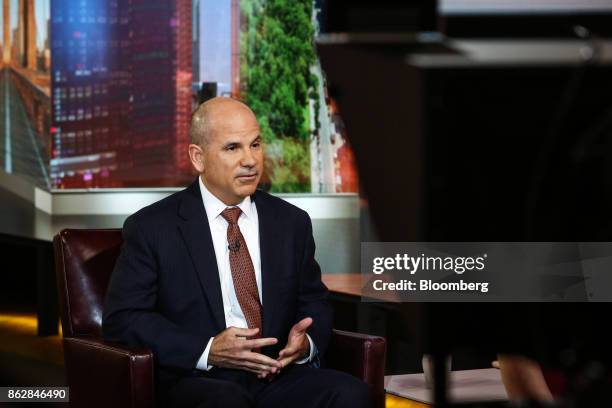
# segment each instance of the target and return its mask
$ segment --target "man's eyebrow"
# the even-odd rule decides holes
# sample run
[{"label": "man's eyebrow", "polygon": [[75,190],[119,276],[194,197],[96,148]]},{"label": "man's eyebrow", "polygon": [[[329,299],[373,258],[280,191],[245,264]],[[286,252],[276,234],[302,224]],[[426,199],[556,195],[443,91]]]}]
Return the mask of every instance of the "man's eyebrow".
[{"label": "man's eyebrow", "polygon": [[223,148],[226,148],[232,146],[239,146],[241,143],[238,141],[229,141],[224,144],[223,143]]},{"label": "man's eyebrow", "polygon": [[261,141],[262,137],[261,139],[261,135],[258,134],[251,142],[252,143],[259,141]]}]

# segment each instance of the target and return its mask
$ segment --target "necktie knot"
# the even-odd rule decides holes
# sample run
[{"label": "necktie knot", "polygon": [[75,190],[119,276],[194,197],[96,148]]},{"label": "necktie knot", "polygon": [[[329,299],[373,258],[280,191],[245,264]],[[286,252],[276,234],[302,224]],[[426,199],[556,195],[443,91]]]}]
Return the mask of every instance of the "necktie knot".
[{"label": "necktie knot", "polygon": [[237,207],[234,207],[230,208],[226,208],[221,214],[224,219],[230,224],[237,224],[237,221],[241,213],[241,209]]}]

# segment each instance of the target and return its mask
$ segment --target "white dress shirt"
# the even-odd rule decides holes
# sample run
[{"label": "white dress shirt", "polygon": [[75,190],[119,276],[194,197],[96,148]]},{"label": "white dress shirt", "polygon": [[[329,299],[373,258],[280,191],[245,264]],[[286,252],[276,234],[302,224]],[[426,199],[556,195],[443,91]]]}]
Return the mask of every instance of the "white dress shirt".
[{"label": "white dress shirt", "polygon": [[[231,271],[227,235],[228,223],[221,214],[228,206],[209,191],[202,181],[201,177],[198,177],[202,198],[211,233],[220,281],[226,327],[249,328],[236,296]],[[259,230],[258,215],[255,203],[248,196],[236,206],[242,210],[237,222],[241,232],[244,237],[254,268],[259,297],[263,304],[261,277],[261,264],[259,240]],[[196,368],[202,370],[209,370],[214,366],[208,365],[208,357],[214,336],[212,336],[197,363]],[[308,357],[295,362],[297,364],[302,364],[311,360],[315,354],[316,349],[312,340],[308,334],[306,335],[310,344],[310,352]]]}]

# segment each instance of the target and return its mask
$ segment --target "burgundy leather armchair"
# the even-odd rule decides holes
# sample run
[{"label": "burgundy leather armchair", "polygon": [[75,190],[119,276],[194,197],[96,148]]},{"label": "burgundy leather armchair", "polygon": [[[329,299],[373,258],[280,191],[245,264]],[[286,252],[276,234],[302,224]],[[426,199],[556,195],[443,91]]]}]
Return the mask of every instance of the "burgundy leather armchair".
[{"label": "burgundy leather armchair", "polygon": [[[122,242],[121,229],[84,230],[66,229],[54,237],[54,245],[57,281],[59,294],[67,381],[70,391],[71,407],[151,407],[155,406],[154,361],[152,351],[104,342],[101,329],[103,301],[110,276],[119,253]],[[327,358],[330,367],[354,375],[370,385],[374,408],[383,408],[385,404],[385,395],[383,386],[386,343],[384,338],[334,330]]]}]

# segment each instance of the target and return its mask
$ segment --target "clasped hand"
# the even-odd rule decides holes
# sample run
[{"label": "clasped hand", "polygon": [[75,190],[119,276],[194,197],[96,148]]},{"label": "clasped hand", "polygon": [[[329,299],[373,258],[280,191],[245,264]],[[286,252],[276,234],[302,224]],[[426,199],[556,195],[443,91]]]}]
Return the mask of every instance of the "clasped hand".
[{"label": "clasped hand", "polygon": [[248,329],[232,327],[226,329],[214,337],[208,356],[208,364],[219,367],[245,370],[257,374],[259,378],[264,378],[271,374],[278,374],[282,368],[305,356],[309,349],[309,343],[306,334],[306,330],[312,323],[312,318],[305,318],[294,325],[290,331],[287,344],[280,352],[276,360],[256,351],[264,347],[274,345],[279,341],[275,338],[264,338],[250,339],[259,332],[259,328]]}]

